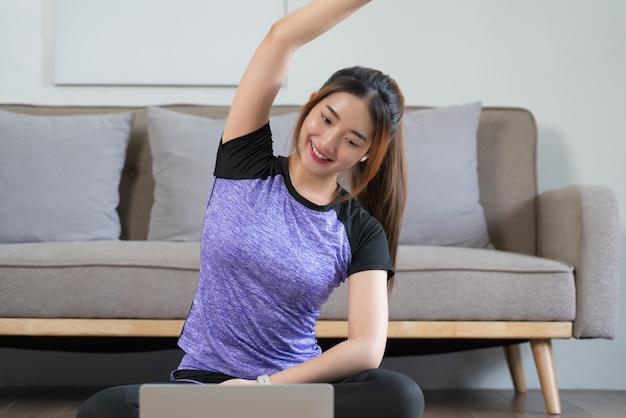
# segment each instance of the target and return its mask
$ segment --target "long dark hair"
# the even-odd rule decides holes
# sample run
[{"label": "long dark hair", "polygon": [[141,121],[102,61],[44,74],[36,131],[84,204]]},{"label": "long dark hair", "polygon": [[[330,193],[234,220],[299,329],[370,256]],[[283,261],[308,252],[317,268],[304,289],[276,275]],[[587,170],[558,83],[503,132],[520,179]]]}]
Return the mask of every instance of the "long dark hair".
[{"label": "long dark hair", "polygon": [[[345,92],[368,101],[370,114],[375,125],[375,133],[366,160],[355,165],[348,174],[350,185],[350,197],[354,197],[365,209],[381,223],[386,233],[390,256],[395,266],[398,246],[400,228],[406,201],[406,171],[404,151],[404,141],[401,122],[404,111],[404,98],[395,80],[377,70],[357,66],[336,71],[324,84],[318,93],[303,107],[294,132],[293,150],[298,151],[299,133],[306,117],[315,106],[332,93]],[[389,293],[394,282],[390,279],[388,287]]]}]

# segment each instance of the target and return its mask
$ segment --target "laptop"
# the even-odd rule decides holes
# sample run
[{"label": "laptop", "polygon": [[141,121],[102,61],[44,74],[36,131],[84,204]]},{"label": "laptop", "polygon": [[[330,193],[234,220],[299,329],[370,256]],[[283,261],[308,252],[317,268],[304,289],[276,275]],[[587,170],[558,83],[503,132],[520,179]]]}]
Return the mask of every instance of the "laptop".
[{"label": "laptop", "polygon": [[296,418],[333,418],[334,400],[334,390],[331,384],[306,384],[243,386],[183,384],[145,384],[140,387],[139,398],[139,418]]}]

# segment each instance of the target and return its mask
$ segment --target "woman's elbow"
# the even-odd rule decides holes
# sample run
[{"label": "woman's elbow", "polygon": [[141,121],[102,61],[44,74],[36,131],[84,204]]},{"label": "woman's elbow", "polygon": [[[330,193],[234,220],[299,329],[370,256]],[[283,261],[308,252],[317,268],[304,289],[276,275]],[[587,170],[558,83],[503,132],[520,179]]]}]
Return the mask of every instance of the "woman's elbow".
[{"label": "woman's elbow", "polygon": [[359,367],[364,370],[369,369],[375,369],[379,367],[382,362],[384,355],[386,345],[386,341],[382,342],[378,341],[373,342],[371,341],[363,341],[361,344],[359,359],[360,364]]},{"label": "woman's elbow", "polygon": [[383,356],[368,356],[370,357],[365,357],[362,359],[362,363],[359,368],[361,370],[377,369],[381,364],[382,362]]},{"label": "woman's elbow", "polygon": [[288,24],[280,20],[273,24],[268,32],[265,37],[265,41],[284,48],[290,47],[293,42],[294,44],[294,38],[290,32],[288,28]]}]

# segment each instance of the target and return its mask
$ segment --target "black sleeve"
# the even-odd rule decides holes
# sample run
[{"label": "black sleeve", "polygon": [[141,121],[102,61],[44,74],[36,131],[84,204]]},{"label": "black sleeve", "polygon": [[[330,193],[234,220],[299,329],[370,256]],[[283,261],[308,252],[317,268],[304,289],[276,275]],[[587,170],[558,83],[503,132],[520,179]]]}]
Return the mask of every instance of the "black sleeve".
[{"label": "black sleeve", "polygon": [[394,270],[389,252],[386,234],[380,222],[359,206],[356,214],[350,217],[351,221],[346,225],[348,228],[348,234],[352,249],[352,262],[348,272],[348,276],[361,271],[372,270],[387,270],[389,279],[394,276]]},{"label": "black sleeve", "polygon": [[242,179],[265,178],[273,174],[275,158],[273,154],[272,138],[269,123],[268,123],[256,131],[238,138],[229,141],[225,143],[221,143],[218,149],[214,175],[219,178],[232,179]]}]

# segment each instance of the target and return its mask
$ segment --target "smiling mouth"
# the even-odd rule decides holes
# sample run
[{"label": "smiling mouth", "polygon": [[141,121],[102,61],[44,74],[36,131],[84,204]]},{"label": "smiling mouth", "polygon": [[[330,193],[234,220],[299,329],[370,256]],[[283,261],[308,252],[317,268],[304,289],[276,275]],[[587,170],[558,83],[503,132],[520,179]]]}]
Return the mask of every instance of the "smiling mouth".
[{"label": "smiling mouth", "polygon": [[310,142],[310,146],[311,154],[315,160],[321,163],[327,163],[332,161],[332,160],[320,153],[317,149],[312,142]]}]

